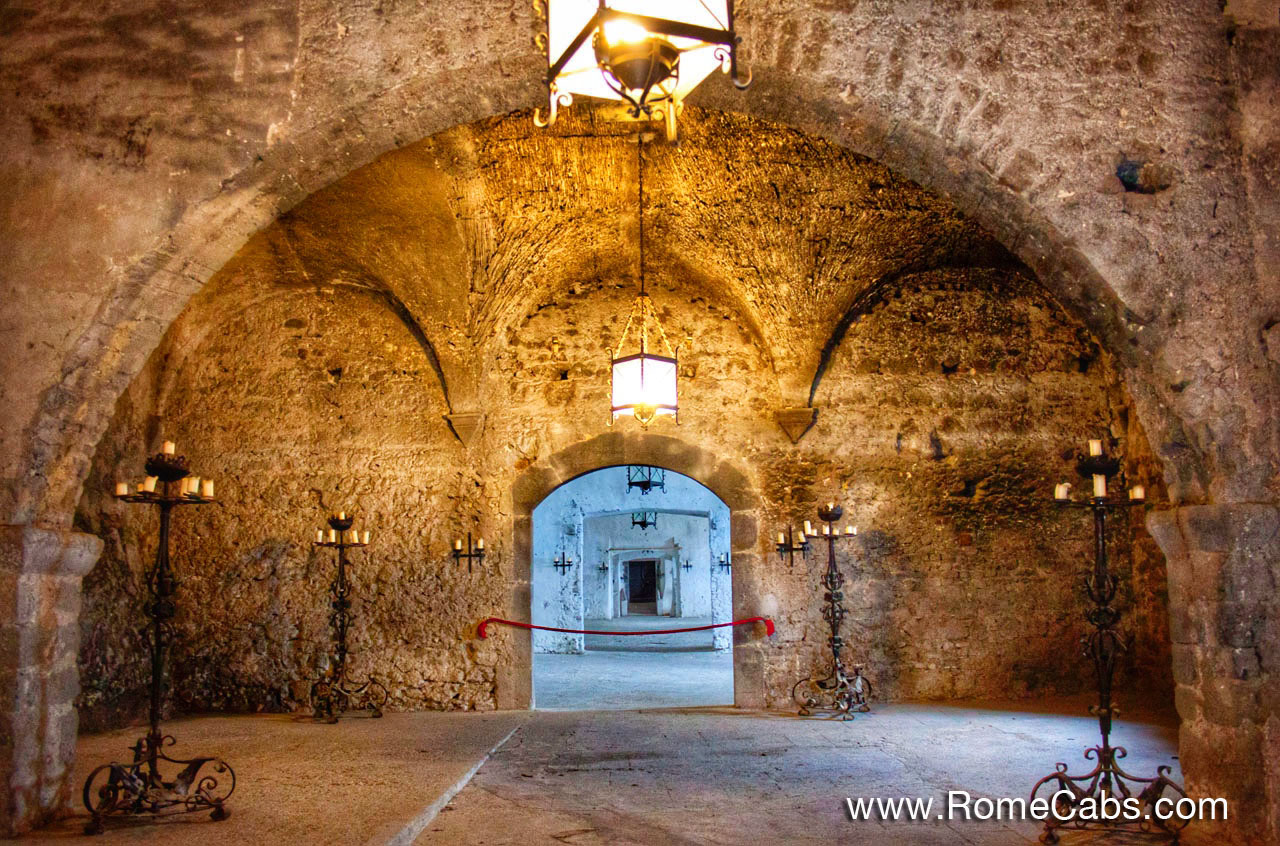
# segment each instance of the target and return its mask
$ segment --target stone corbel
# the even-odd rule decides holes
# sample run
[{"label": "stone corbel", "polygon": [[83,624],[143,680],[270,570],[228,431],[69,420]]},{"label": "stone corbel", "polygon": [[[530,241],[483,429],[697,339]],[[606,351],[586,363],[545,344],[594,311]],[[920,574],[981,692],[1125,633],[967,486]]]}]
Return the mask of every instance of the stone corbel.
[{"label": "stone corbel", "polygon": [[818,412],[817,408],[805,406],[806,407],[789,407],[778,410],[775,414],[775,419],[793,444],[797,443],[814,424]]},{"label": "stone corbel", "polygon": [[485,416],[483,412],[456,412],[443,415],[455,435],[464,446],[470,446],[473,439],[482,429]]}]

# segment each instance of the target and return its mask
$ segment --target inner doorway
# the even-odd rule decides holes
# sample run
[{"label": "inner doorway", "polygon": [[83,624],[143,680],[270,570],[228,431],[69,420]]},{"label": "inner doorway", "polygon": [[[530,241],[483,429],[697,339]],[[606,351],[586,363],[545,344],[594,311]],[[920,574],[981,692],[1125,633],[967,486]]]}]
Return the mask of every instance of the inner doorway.
[{"label": "inner doorway", "polygon": [[658,594],[657,567],[658,563],[656,559],[641,559],[627,562],[627,581],[628,593],[625,613],[630,616],[643,614],[658,615]]},{"label": "inner doorway", "polygon": [[[558,487],[533,510],[531,617],[533,624],[574,631],[533,631],[534,708],[552,710],[584,710],[724,705],[734,703],[731,629],[709,627],[732,619],[732,589],[729,556],[729,508],[712,491],[689,477],[659,468],[646,468],[643,474],[621,465],[588,473]],[[633,484],[642,474],[647,484]]]}]

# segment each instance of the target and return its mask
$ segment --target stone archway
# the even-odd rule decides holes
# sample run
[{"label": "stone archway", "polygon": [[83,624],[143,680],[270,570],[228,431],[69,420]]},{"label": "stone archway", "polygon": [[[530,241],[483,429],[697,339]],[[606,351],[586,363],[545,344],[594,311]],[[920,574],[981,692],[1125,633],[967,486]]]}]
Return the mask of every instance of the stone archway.
[{"label": "stone archway", "polygon": [[[1184,169],[1185,217],[1098,203],[1073,204],[1104,172],[1099,154],[1112,155],[1142,133],[1121,128],[1119,121],[1082,120],[1048,73],[1042,81],[1009,69],[1023,91],[954,67],[980,65],[983,42],[1009,44],[1009,53],[1042,54],[1045,43],[1079,43],[1080,20],[1068,18],[1024,40],[1012,19],[903,19],[866,7],[833,26],[827,14],[804,18],[804,4],[779,4],[742,20],[755,54],[756,88],[745,98],[709,86],[698,101],[793,124],[876,159],[948,197],[993,232],[1093,329],[1123,365],[1146,427],[1160,448],[1176,503],[1213,500],[1210,510],[1160,517],[1160,536],[1185,616],[1175,627],[1184,656],[1180,677],[1201,744],[1242,721],[1258,736],[1269,716],[1258,706],[1258,677],[1221,679],[1232,687],[1230,714],[1224,714],[1208,683],[1275,620],[1276,608],[1221,608],[1231,586],[1267,575],[1276,555],[1256,527],[1276,524],[1274,370],[1261,360],[1256,339],[1236,325],[1243,257],[1213,273],[1192,255],[1248,256],[1248,238],[1235,200],[1219,212],[1217,195],[1234,196],[1235,166],[1203,169],[1198,150],[1171,157]],[[95,539],[68,532],[90,457],[117,399],[190,297],[248,236],[313,191],[400,144],[454,124],[539,103],[539,56],[515,36],[492,36],[503,62],[474,61],[474,14],[500,19],[511,10],[491,6],[431,23],[445,47],[420,62],[383,61],[328,103],[321,69],[297,103],[298,123],[251,144],[228,138],[226,156],[185,182],[184,201],[103,252],[114,254],[108,292],[75,318],[45,382],[17,381],[22,402],[2,504],[11,525],[3,549],[18,608],[55,607],[57,594],[78,594],[78,567],[64,567],[62,549],[84,563],[96,556]],[[1161,103],[1151,138],[1202,132],[1201,100],[1232,108],[1221,83],[1227,61],[1218,8],[1198,12],[1175,11],[1180,32],[1218,46],[1171,56],[1161,78],[1187,91],[1178,103]],[[14,752],[12,769],[41,773],[33,782],[56,784],[68,752],[67,722],[46,717],[69,712],[60,684],[15,705],[14,725],[43,727],[34,746]],[[1111,63],[1123,31],[1083,7],[1076,15],[1103,30],[1085,50],[1101,54],[1094,86],[1109,99],[1095,108],[1111,114],[1144,91],[1161,90]],[[19,636],[3,662],[18,677],[48,678],[65,670],[76,648],[70,635],[46,649],[32,618],[18,616]],[[295,34],[338,31],[330,45],[342,73],[359,64],[345,55],[397,28],[351,30],[324,18],[300,22],[303,12],[280,15]],[[1246,772],[1259,764],[1256,736],[1227,753]],[[174,105],[174,124],[200,125],[207,103]],[[1159,297],[1195,287],[1198,295],[1184,307],[1163,308]],[[280,101],[292,102],[293,76],[276,73]],[[141,159],[129,162],[117,193],[137,183]],[[152,101],[131,98],[126,84],[117,100],[145,113]],[[1280,773],[1269,771],[1272,818],[1280,795]],[[146,166],[163,175],[173,164],[155,153]],[[41,789],[36,806],[50,808],[58,797]],[[1045,158],[1054,147],[1074,152],[1060,161]],[[1068,87],[1078,82],[1065,67],[1058,75]],[[96,271],[88,271],[83,286],[97,288]],[[1197,758],[1213,771],[1208,750]]]},{"label": "stone archway", "polygon": [[[761,561],[758,509],[762,503],[747,472],[703,448],[674,437],[642,431],[613,431],[570,446],[525,469],[512,485],[510,543],[515,570],[507,611],[510,619],[530,622],[533,509],[555,489],[580,476],[602,468],[632,464],[653,465],[688,476],[716,494],[730,509],[730,542],[733,557],[732,588],[734,617],[771,613],[773,609],[762,608],[758,574]],[[735,629],[733,649],[735,704],[746,709],[764,706],[763,645],[758,634]],[[528,709],[532,700],[532,640],[517,634],[511,652],[515,659],[497,673],[497,700],[501,708]]]}]

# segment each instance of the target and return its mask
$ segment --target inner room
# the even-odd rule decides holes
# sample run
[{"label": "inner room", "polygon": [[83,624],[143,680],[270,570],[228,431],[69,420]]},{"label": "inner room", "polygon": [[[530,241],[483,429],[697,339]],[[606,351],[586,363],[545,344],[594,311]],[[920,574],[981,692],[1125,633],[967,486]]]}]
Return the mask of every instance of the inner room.
[{"label": "inner room", "polygon": [[733,607],[728,508],[713,492],[689,477],[660,467],[632,465],[589,472],[560,486],[534,509],[533,623],[549,627],[577,629],[586,633],[533,632],[534,708],[564,710],[733,705],[732,635],[728,626]]},{"label": "inner room", "polygon": [[23,842],[525,846],[784,843],[1280,845],[1280,0],[1209,2],[820,3],[809,0],[560,0],[15,3],[4,11],[0,243],[4,245],[0,452],[0,834]]}]

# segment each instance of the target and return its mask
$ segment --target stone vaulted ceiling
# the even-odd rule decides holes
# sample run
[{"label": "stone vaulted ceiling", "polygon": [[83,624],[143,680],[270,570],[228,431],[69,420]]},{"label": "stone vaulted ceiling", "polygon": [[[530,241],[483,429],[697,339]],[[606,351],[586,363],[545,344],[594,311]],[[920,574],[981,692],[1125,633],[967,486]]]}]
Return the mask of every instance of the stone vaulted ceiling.
[{"label": "stone vaulted ceiling", "polygon": [[212,294],[244,303],[252,256],[269,257],[270,271],[257,275],[261,285],[356,286],[379,297],[417,331],[435,360],[453,407],[470,405],[486,354],[514,327],[561,291],[591,280],[635,287],[639,263],[638,191],[642,158],[647,280],[660,310],[664,292],[696,292],[736,314],[771,359],[786,403],[804,406],[825,353],[878,292],[899,277],[941,267],[1004,266],[1016,263],[1000,245],[946,202],[874,162],[792,129],[737,115],[686,108],[679,145],[669,145],[638,124],[614,121],[588,109],[576,109],[549,130],[536,129],[526,113],[459,126],[384,156],[305,200],[256,239],[225,269]]}]

